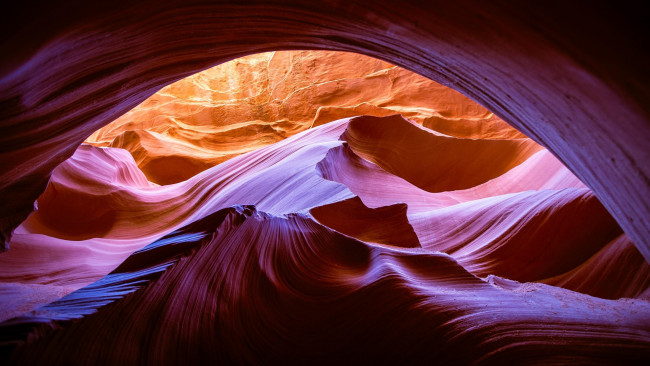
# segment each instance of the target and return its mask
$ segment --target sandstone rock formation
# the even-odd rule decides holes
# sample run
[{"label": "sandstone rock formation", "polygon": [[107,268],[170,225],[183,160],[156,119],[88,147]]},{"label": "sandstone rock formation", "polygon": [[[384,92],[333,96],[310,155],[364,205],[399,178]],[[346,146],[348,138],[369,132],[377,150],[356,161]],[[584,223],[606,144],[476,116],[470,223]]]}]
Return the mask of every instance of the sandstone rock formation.
[{"label": "sandstone rock formation", "polygon": [[[12,249],[0,255],[0,359],[2,364],[179,364],[196,363],[259,364],[407,363],[416,364],[650,364],[650,178],[650,128],[647,23],[641,7],[617,2],[577,3],[437,2],[261,1],[246,2],[149,1],[120,4],[72,0],[62,4],[17,3],[11,11],[3,9],[0,73],[0,239]],[[496,128],[472,130],[467,123],[448,123],[450,115],[418,116],[429,130],[399,116],[384,116],[385,105],[326,106],[307,119],[317,126],[243,155],[205,152],[187,166],[192,134],[138,131],[93,137],[97,144],[120,144],[136,152],[80,144],[96,131],[174,81],[217,64],[257,52],[313,48],[359,52],[414,71],[464,93],[550,150]],[[165,156],[158,143],[174,148],[181,174],[174,176],[146,164],[143,145],[152,156]],[[378,114],[325,123],[356,107],[354,114]],[[169,185],[153,184],[138,167],[140,163],[152,179]],[[405,101],[393,100],[405,112]],[[274,124],[279,118],[252,124]],[[486,130],[493,138],[479,139]]]},{"label": "sandstone rock formation", "polygon": [[358,54],[322,51],[281,51],[243,57],[212,68],[169,85],[124,115],[92,134],[85,142],[95,145],[125,148],[131,152],[140,168],[151,182],[167,184],[183,181],[208,168],[235,156],[281,140],[309,128],[341,118],[367,114],[385,116],[398,113],[427,127],[435,127],[443,133],[460,137],[507,138],[526,137],[487,110],[458,93],[426,78],[382,61]]},{"label": "sandstone rock formation", "polygon": [[477,101],[548,148],[593,190],[648,260],[650,257],[650,185],[648,108],[650,56],[646,46],[647,23],[642,9],[632,4],[604,3],[585,5],[553,1],[541,7],[536,4],[497,5],[469,0],[451,3],[432,3],[380,1],[369,4],[351,4],[347,1],[316,2],[295,0],[274,4],[256,0],[245,4],[189,2],[178,0],[134,2],[116,8],[113,2],[70,0],[60,4],[11,3],[11,9],[3,9],[2,34],[6,34],[0,61],[0,165],[0,195],[7,198],[0,210],[2,240],[7,244],[12,231],[27,217],[53,169],[71,154],[91,133],[130,110],[165,85],[219,63],[248,54],[272,50],[310,48],[353,51],[383,59],[451,87]]},{"label": "sandstone rock formation", "polygon": [[[0,256],[4,270],[5,294],[25,299],[4,316],[14,316],[31,306],[37,309],[0,324],[4,336],[0,354],[8,363],[139,363],[226,362],[230,363],[303,362],[328,363],[346,360],[425,363],[433,361],[497,364],[530,358],[531,362],[635,362],[649,359],[650,333],[650,267],[589,189],[545,150],[529,145],[528,139],[482,140],[441,136],[399,116],[377,117],[364,116],[344,119],[310,129],[282,141],[233,158],[180,183],[161,187],[148,182],[125,150],[84,145],[57,170],[36,211],[16,232],[12,250]],[[444,186],[423,184],[416,173],[450,169],[445,163],[423,159],[401,160],[400,154],[388,155],[383,146],[408,153],[414,139],[424,146],[452,149],[437,155],[453,161],[459,177],[476,170],[472,188],[462,180],[444,180]],[[472,166],[478,143],[492,146],[485,151],[505,162],[523,161],[505,172],[501,165]],[[634,267],[631,272],[615,268],[602,260],[605,256]],[[602,273],[617,279],[617,285],[601,286]],[[83,221],[90,237],[80,237],[78,222]],[[69,215],[57,215],[66,201],[71,203]],[[57,295],[81,288],[54,302]],[[481,341],[481,348],[464,349]],[[81,287],[111,271],[97,282]],[[101,341],[94,335],[102,327]],[[360,346],[353,339],[368,340]],[[81,347],[83,352],[65,351]]]}]

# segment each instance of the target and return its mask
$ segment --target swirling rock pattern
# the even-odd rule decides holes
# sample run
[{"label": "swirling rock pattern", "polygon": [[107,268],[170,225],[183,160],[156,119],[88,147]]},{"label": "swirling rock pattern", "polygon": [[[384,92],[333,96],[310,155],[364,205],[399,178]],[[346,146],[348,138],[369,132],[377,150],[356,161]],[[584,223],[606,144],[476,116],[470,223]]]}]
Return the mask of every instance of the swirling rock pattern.
[{"label": "swirling rock pattern", "polygon": [[[301,215],[276,216],[259,212],[250,206],[225,209],[196,222],[135,254],[133,264],[128,261],[107,278],[102,300],[114,293],[115,281],[122,276],[121,290],[129,293],[76,322],[69,322],[100,301],[95,293],[80,294],[81,299],[70,296],[27,317],[17,319],[4,327],[35,328],[44,316],[57,320],[62,328],[18,349],[9,361],[58,364],[80,363],[177,364],[226,363],[230,364],[309,363],[433,363],[476,364],[586,362],[604,364],[642,362],[649,357],[650,308],[647,302],[631,300],[617,301],[599,299],[540,284],[523,284],[494,277],[485,281],[473,276],[447,254],[374,246],[338,234]],[[150,281],[151,273],[143,273],[143,263],[151,267],[170,266],[159,278]],[[187,254],[172,264],[164,261],[184,249]],[[150,285],[138,284],[149,279]]]},{"label": "swirling rock pattern", "polygon": [[[27,299],[34,310],[0,323],[0,358],[9,364],[134,363],[157,364],[205,363],[250,364],[287,363],[291,364],[374,363],[537,364],[642,364],[650,360],[650,267],[593,194],[552,156],[522,140],[480,140],[441,136],[399,116],[377,117],[364,116],[344,119],[310,129],[272,145],[233,158],[183,182],[163,187],[149,183],[125,150],[84,145],[56,171],[49,187],[39,201],[39,210],[17,230],[16,237],[37,237],[46,231],[61,244],[22,251],[20,242],[0,259],[17,252],[24,255],[13,276],[25,294],[38,284],[54,292],[65,286],[81,288],[44,306],[45,299]],[[460,169],[478,148],[474,144],[499,142],[494,153],[507,161],[523,161],[504,173],[498,165],[493,173],[480,172],[473,188],[461,182],[446,182],[449,191],[420,186],[416,173],[433,163],[427,159],[412,161],[400,171],[382,147],[391,145],[394,151],[408,151],[413,133],[425,139],[453,139],[442,144]],[[89,200],[89,193],[111,213],[112,225],[97,238],[80,243],[63,237],[76,234],[73,226],[49,221],[59,205],[49,205],[60,191],[70,199]],[[60,259],[26,271],[29,261],[42,261],[40,254],[47,248]],[[87,287],[70,280],[89,270],[86,281],[112,271]],[[87,269],[69,264],[81,254],[87,256]],[[87,179],[83,163],[96,168],[94,181]],[[385,125],[391,134],[377,134],[373,127]],[[136,244],[148,239],[154,242],[134,252]],[[96,216],[85,215],[91,224]],[[623,264],[634,266],[629,273]]]},{"label": "swirling rock pattern", "polygon": [[322,51],[280,51],[248,56],[231,61],[183,79],[164,88],[135,108],[91,135],[85,142],[98,146],[120,147],[129,150],[149,180],[159,184],[175,183],[186,180],[204,170],[235,156],[281,140],[309,128],[341,118],[366,114],[386,116],[398,113],[424,126],[437,128],[445,134],[461,137],[498,138],[522,138],[526,137],[482,107],[456,92],[421,76],[379,60],[354,53]]},{"label": "swirling rock pattern", "polygon": [[0,194],[5,201],[0,208],[0,233],[6,246],[13,230],[28,216],[54,168],[73,154],[78,145],[95,131],[131,109],[165,85],[209,67],[247,54],[284,49],[323,49],[359,52],[391,62],[462,92],[550,149],[593,191],[646,258],[650,260],[650,181],[649,72],[650,56],[646,45],[647,23],[642,5],[603,2],[589,5],[553,1],[542,6],[534,3],[497,3],[466,0],[452,2],[378,1],[367,4],[338,0],[323,2],[292,0],[278,3],[259,0],[242,3],[175,0],[131,2],[117,6],[111,1],[89,2],[70,0],[63,3],[33,4],[29,1],[3,4],[2,35],[0,67]]},{"label": "swirling rock pattern", "polygon": [[[578,3],[439,2],[263,1],[245,3],[192,1],[88,2],[73,0],[65,3],[10,3],[16,9],[3,9],[0,75],[0,239],[14,248],[2,256],[0,358],[3,364],[138,363],[331,363],[624,364],[650,364],[649,290],[650,216],[649,84],[646,13],[633,4],[599,2],[588,6]],[[431,133],[400,117],[346,119],[312,129],[207,169],[216,154],[202,157],[176,176],[161,176],[154,163],[148,176],[173,185],[153,185],[127,151],[78,145],[97,130],[174,81],[214,65],[256,52],[311,48],[360,52],[398,65],[463,92],[549,149],[509,136],[497,142],[470,141],[439,116],[421,120],[441,133]],[[112,140],[134,150],[165,139],[138,131]],[[490,162],[487,144],[496,145],[500,167],[473,165],[476,175],[467,173],[459,163]],[[340,110],[330,107],[319,110],[312,125],[336,119]],[[409,154],[410,150],[459,153],[439,159]],[[393,138],[366,127],[388,121]],[[355,113],[372,114],[382,107],[363,103]],[[427,170],[423,165],[452,170],[465,179]],[[411,159],[392,156],[385,145]],[[357,213],[349,220],[340,211]]]}]

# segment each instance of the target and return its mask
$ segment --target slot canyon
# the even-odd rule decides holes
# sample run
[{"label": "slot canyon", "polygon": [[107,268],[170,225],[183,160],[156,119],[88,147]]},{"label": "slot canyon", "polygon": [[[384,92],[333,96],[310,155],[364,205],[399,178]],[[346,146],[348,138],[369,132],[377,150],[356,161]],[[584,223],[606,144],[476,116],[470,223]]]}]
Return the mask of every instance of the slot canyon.
[{"label": "slot canyon", "polygon": [[650,65],[648,12],[641,2],[396,1],[116,1],[44,3],[29,0],[1,5],[0,113],[0,365],[336,364],[545,365],[650,365]]}]

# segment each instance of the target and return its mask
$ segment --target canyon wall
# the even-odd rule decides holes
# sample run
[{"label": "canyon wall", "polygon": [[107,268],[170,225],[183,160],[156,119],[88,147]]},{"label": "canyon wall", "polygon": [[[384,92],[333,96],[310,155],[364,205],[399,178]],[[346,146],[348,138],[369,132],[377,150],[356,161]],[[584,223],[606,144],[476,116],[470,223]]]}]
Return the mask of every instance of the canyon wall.
[{"label": "canyon wall", "polygon": [[92,134],[85,142],[98,146],[120,147],[129,150],[149,180],[158,184],[168,184],[183,181],[208,168],[235,156],[281,140],[309,128],[341,118],[367,114],[385,116],[398,113],[422,125],[453,136],[472,138],[521,138],[526,137],[482,107],[455,91],[409,71],[360,54],[322,51],[281,51],[243,57],[201,72],[167,86],[124,115]]},{"label": "canyon wall", "polygon": [[247,54],[284,49],[316,48],[354,51],[383,59],[461,91],[551,150],[591,188],[648,259],[649,258],[650,172],[647,143],[650,139],[647,102],[649,79],[646,66],[650,61],[644,36],[647,28],[642,9],[631,4],[603,3],[585,5],[552,1],[542,8],[534,4],[488,3],[471,1],[430,3],[378,1],[370,5],[344,1],[314,2],[295,0],[279,4],[257,1],[242,4],[175,1],[126,3],[117,8],[114,2],[85,2],[74,0],[61,4],[12,3],[12,9],[6,9],[2,32],[8,36],[2,43],[0,94],[1,115],[0,192],[7,199],[1,209],[3,242],[8,243],[12,231],[33,209],[33,202],[44,189],[50,172],[73,152],[93,132],[133,108],[167,84],[214,65]]},{"label": "canyon wall", "polygon": [[590,190],[545,149],[526,138],[504,139],[459,138],[440,134],[398,116],[345,118],[312,128],[278,142],[232,158],[182,182],[161,187],[148,181],[127,150],[83,145],[57,169],[38,203],[39,209],[16,229],[11,250],[0,256],[1,282],[0,360],[9,364],[131,363],[172,364],[222,362],[240,364],[357,362],[429,364],[433,362],[494,364],[643,363],[650,360],[650,266]]},{"label": "canyon wall", "polygon": [[[64,4],[19,3],[3,13],[0,70],[0,232],[7,251],[0,254],[0,363],[7,364],[260,364],[407,363],[414,364],[650,364],[650,178],[647,27],[643,11],[630,4],[545,2],[544,6],[514,2],[310,2],[306,1],[230,3],[197,1],[87,2],[73,0]],[[306,52],[282,60],[276,52],[225,65],[209,79],[198,75],[177,85],[172,82],[239,57],[263,51],[314,49],[360,52],[383,60],[362,62],[350,55],[357,76],[322,83],[281,77],[259,65],[281,62],[289,70],[311,64],[298,74],[321,81],[317,61]],[[465,94],[435,89],[455,103],[426,106],[430,81],[410,75],[400,85],[393,63]],[[238,81],[229,75],[236,69],[252,71]],[[525,139],[484,108],[526,133]],[[150,160],[162,157],[164,162],[157,170]],[[470,106],[468,96],[484,107]]]}]

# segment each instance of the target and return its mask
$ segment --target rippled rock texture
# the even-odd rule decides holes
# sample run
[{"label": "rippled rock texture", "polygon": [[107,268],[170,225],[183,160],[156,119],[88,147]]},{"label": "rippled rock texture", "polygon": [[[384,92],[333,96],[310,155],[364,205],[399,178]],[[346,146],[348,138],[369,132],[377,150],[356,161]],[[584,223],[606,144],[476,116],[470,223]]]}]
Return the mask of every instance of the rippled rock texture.
[{"label": "rippled rock texture", "polygon": [[[39,202],[39,210],[17,229],[11,249],[1,257],[5,275],[4,298],[23,299],[20,307],[4,317],[16,316],[31,305],[34,310],[0,323],[2,357],[9,363],[229,363],[265,364],[269,362],[330,364],[336,362],[482,363],[635,363],[650,360],[650,267],[591,191],[548,152],[528,139],[469,139],[443,135],[396,116],[346,118],[303,131],[287,139],[231,159],[178,184],[159,186],[148,182],[126,150],[82,145],[72,157],[58,168]],[[112,270],[110,274],[85,287],[81,286]],[[82,287],[58,300],[62,293]]]},{"label": "rippled rock texture", "polygon": [[0,194],[5,200],[0,209],[0,238],[6,246],[13,231],[33,209],[33,203],[43,191],[53,168],[72,155],[81,142],[97,130],[128,111],[166,85],[204,69],[248,54],[283,49],[326,49],[358,52],[391,62],[462,92],[545,146],[591,188],[645,256],[650,260],[650,158],[649,89],[647,23],[642,5],[602,2],[588,6],[575,2],[552,1],[542,6],[536,3],[512,4],[463,0],[450,3],[381,0],[368,4],[337,0],[324,2],[292,0],[279,3],[255,0],[243,4],[217,1],[211,2],[178,0],[129,2],[117,7],[112,1],[70,1],[35,5],[30,1],[3,4],[3,13],[0,70]]},{"label": "rippled rock texture", "polygon": [[[649,246],[650,188],[647,50],[644,13],[629,5],[550,3],[544,5],[477,2],[430,3],[378,1],[371,3],[293,1],[280,3],[133,2],[120,7],[108,3],[16,4],[3,26],[0,90],[1,235],[12,249],[0,255],[1,288],[0,358],[3,364],[185,364],[189,363],[264,364],[402,363],[419,364],[650,364]],[[259,110],[242,107],[225,119],[241,115],[240,141],[249,152],[220,149],[183,131],[203,126],[201,117],[222,115],[219,103],[236,109],[239,103],[224,103],[218,89],[202,84],[200,98],[213,104],[201,112],[180,101],[189,94],[172,86],[156,98],[187,111],[176,118],[145,104],[132,114],[149,130],[156,118],[165,120],[170,133],[112,129],[90,137],[93,144],[128,147],[130,151],[79,144],[93,133],[172,82],[214,65],[254,52],[309,48],[358,51],[404,67],[463,92],[524,132],[549,150],[499,124],[474,130],[450,120],[456,115],[414,109],[409,100],[427,97],[403,87],[386,105],[378,94],[362,108],[344,92],[339,100],[318,99],[337,83],[305,83],[306,90],[324,88],[310,97],[327,108],[303,107],[286,92],[277,97],[302,117],[289,124],[274,114],[272,92]],[[149,165],[148,157],[164,157],[179,173],[163,176]],[[280,131],[275,139],[258,143],[247,137],[255,124],[263,131]],[[377,71],[360,68],[363,84],[378,82],[385,63],[376,61]],[[235,84],[233,101],[266,94],[253,76],[242,83],[258,85],[260,93],[245,96]],[[380,117],[337,118],[374,112]],[[497,120],[484,113],[479,119],[489,124]]]},{"label": "rippled rock texture", "polygon": [[506,138],[526,137],[487,110],[458,93],[424,77],[376,59],[353,53],[318,51],[282,51],[248,56],[212,68],[169,85],[126,114],[91,135],[85,142],[95,145],[124,148],[131,152],[140,168],[150,181],[160,184],[177,183],[232,157],[278,141],[309,128],[341,118],[367,114],[385,116],[398,113],[420,124],[457,137]]}]

